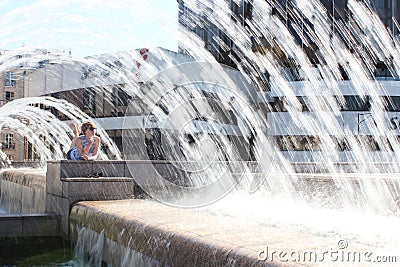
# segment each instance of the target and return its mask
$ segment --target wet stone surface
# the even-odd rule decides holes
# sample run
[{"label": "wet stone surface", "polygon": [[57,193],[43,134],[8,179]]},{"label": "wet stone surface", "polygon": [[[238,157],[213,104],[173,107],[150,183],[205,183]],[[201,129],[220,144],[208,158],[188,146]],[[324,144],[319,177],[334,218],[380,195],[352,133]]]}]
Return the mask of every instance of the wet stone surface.
[{"label": "wet stone surface", "polygon": [[[288,251],[296,252],[330,250],[337,247],[338,238],[320,235],[315,235],[298,230],[268,225],[261,225],[249,222],[238,221],[233,218],[218,216],[194,210],[182,209],[169,207],[149,200],[117,200],[119,201],[83,202],[76,203],[71,210],[70,223],[87,227],[99,233],[104,231],[105,237],[168,265],[177,266],[232,266],[317,266],[321,263],[317,259],[305,262],[289,260]],[[351,244],[358,251],[364,251],[370,247],[360,244]]]}]

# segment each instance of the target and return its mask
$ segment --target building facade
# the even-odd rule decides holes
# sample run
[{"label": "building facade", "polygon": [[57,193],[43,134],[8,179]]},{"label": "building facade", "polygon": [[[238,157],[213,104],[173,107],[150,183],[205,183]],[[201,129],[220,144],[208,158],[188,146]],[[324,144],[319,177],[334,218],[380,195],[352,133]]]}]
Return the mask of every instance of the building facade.
[{"label": "building facade", "polygon": [[[318,59],[318,47],[314,44],[311,36],[313,32],[313,24],[301,14],[295,0],[264,0],[270,6],[266,14],[264,9],[260,18],[252,0],[226,0],[226,4],[229,10],[211,9],[215,1],[206,1],[207,5],[199,1],[193,1],[177,0],[179,8],[179,25],[187,31],[195,33],[204,43],[204,47],[221,63],[236,68],[245,57],[246,51],[242,51],[235,45],[235,41],[227,34],[230,23],[225,24],[212,19],[215,12],[225,12],[230,15],[231,22],[240,27],[253,42],[249,45],[253,51],[274,49],[274,40],[269,36],[262,36],[249,24],[251,20],[265,19],[265,16],[272,16],[279,19],[287,28],[308,56],[311,63],[316,64],[321,64]],[[400,6],[396,0],[369,0],[368,4],[378,15],[384,26],[392,32],[393,37],[399,39]],[[331,23],[331,31],[337,34],[340,29],[336,24],[341,22],[352,27],[352,13],[348,6],[348,0],[321,0],[321,4],[325,7]],[[282,53],[278,46],[273,53],[280,57],[282,62],[281,67],[291,70],[296,69],[296,63],[289,56]],[[388,77],[392,76],[384,62],[377,61],[376,66],[376,77]],[[293,75],[289,78],[296,80],[302,80],[297,73],[290,71]],[[269,74],[266,73],[259,78],[269,82]],[[179,46],[180,52],[185,53],[185,47]]]},{"label": "building facade", "polygon": [[[271,53],[278,64],[280,73],[286,82],[278,82],[267,69],[265,75],[251,76],[256,84],[268,84],[259,90],[261,95],[270,104],[266,116],[270,124],[276,125],[266,133],[275,138],[276,146],[289,160],[296,162],[324,161],[326,154],[323,145],[329,144],[331,149],[338,151],[335,160],[345,162],[355,160],[354,151],[355,144],[368,151],[368,160],[387,161],[397,160],[390,154],[397,150],[400,133],[398,119],[400,115],[399,97],[400,93],[399,75],[393,66],[390,58],[383,59],[375,55],[358,37],[367,33],[367,28],[359,28],[356,19],[358,14],[353,14],[348,0],[320,0],[327,16],[318,19],[327,22],[328,39],[333,40],[333,34],[347,46],[347,50],[361,54],[359,60],[369,66],[371,71],[365,83],[376,90],[369,95],[361,92],[356,82],[352,82],[344,67],[339,63],[337,67],[339,71],[335,82],[330,85],[337,89],[336,93],[325,89],[329,84],[319,81],[308,81],[303,74],[298,62],[283,49],[275,41],[274,37],[280,34],[278,26],[270,36],[258,33],[256,26],[264,27],[263,20],[269,20],[276,25],[284,25],[296,44],[303,50],[312,69],[306,71],[315,73],[315,77],[323,77],[324,65],[327,65],[320,53],[321,48],[314,42],[316,33],[313,22],[307,19],[302,12],[313,11],[305,9],[300,10],[299,6],[307,1],[281,0],[265,0],[265,6],[260,1],[242,0],[230,0],[218,2],[225,3],[224,9],[212,8],[216,1],[189,1],[179,0],[179,24],[186,31],[196,34],[204,43],[204,47],[211,52],[218,62],[240,69],[244,72],[255,73],[261,64],[252,64],[249,53],[257,53],[261,57]],[[399,32],[400,8],[397,0],[370,0],[367,7],[377,14],[384,28],[390,30],[391,44],[399,40]],[[315,124],[324,125],[325,118],[318,117],[325,113],[328,119],[331,109],[330,105],[335,106],[337,117],[331,119],[337,123],[336,128],[314,127],[303,127],[303,121],[312,118]],[[379,131],[375,125],[378,120],[371,107],[373,102],[383,102]],[[222,16],[227,13],[230,17],[229,23],[219,21],[213,18]],[[252,41],[239,45],[234,44],[247,38]],[[342,30],[348,30],[349,35],[343,34]],[[365,15],[372,17],[371,12]],[[366,1],[354,2],[362,4]],[[314,88],[312,92],[306,88]],[[364,60],[363,55],[370,61]]]},{"label": "building facade", "polygon": [[[0,107],[13,100],[25,97],[25,91],[31,81],[27,78],[29,74],[50,64],[57,64],[64,55],[58,51],[51,51],[44,49],[27,49],[23,47],[22,48],[11,51],[4,50],[0,52]],[[38,156],[35,150],[35,146],[24,137],[4,126],[1,130],[1,148],[9,160],[16,161],[36,160]],[[25,120],[24,123],[28,124],[30,122]]]},{"label": "building facade", "polygon": [[[199,105],[192,109],[197,111],[188,123],[188,141],[196,139],[189,133],[196,134],[205,133],[212,136],[216,130],[218,135],[224,134],[238,149],[243,158],[249,157],[248,149],[241,140],[248,137],[239,134],[238,122],[232,111],[221,106],[222,101],[221,97],[226,97],[228,101],[233,101],[233,96],[224,95],[217,91],[216,86],[195,79],[195,86],[180,85],[179,76],[190,76],[202,70],[192,58],[183,54],[155,47],[89,57],[79,61],[66,61],[39,69],[27,76],[30,82],[25,89],[25,97],[49,96],[59,99],[64,99],[76,106],[94,120],[108,135],[114,142],[122,153],[124,159],[166,159],[168,153],[162,146],[162,137],[168,136],[171,142],[180,143],[179,136],[182,129],[173,122],[167,123],[160,121],[159,117],[169,116],[169,112],[167,107],[170,102],[156,102],[150,107],[142,97],[150,96],[154,93],[166,99],[172,94],[171,103],[183,95],[188,98],[183,100],[189,102],[196,94],[199,99],[205,99],[207,108],[203,109]],[[250,99],[256,99],[256,93],[238,71],[228,67],[222,67],[220,73],[225,72],[227,76],[235,81],[235,85]],[[161,73],[161,78],[157,78],[160,72],[173,70],[176,65],[179,70],[178,77],[171,75],[168,81]],[[61,120],[68,121],[70,118],[55,109],[51,111]],[[164,83],[171,84],[171,88],[166,89],[165,93],[158,92]],[[219,118],[210,123],[206,117]],[[103,151],[108,151],[107,147],[103,145]],[[160,111],[162,115],[155,115]]]},{"label": "building facade", "polygon": [[[24,59],[33,57],[23,53],[13,55],[19,64],[5,68],[0,77],[4,86],[2,93],[4,104],[14,98],[40,96],[51,96],[69,101],[93,118],[105,129],[120,149],[123,147],[123,139],[127,131],[134,137],[136,131],[145,128],[143,121],[151,115],[151,111],[141,98],[132,93],[132,80],[139,85],[162,70],[175,65],[194,61],[190,56],[185,55],[185,47],[179,47],[181,54],[162,49],[144,49],[101,55],[79,61],[65,60],[53,56],[49,58],[48,52],[37,51],[39,61]],[[294,91],[294,96],[301,105],[301,112],[313,114],[309,99],[323,99],[322,91],[311,97],[303,88],[307,86],[300,73],[294,60],[283,53],[279,46],[275,46],[273,40],[255,33],[249,22],[258,15],[253,2],[249,0],[227,1],[229,19],[250,38],[250,43],[239,46],[228,35],[226,29],[215,21],[211,15],[214,10],[200,1],[190,1],[190,6],[182,0],[178,0],[179,6],[179,22],[180,26],[195,34],[204,42],[204,46],[220,63],[250,73],[256,72],[251,64],[242,65],[243,61],[251,62],[246,56],[245,48],[263,55],[263,50],[271,50],[280,63],[281,68],[286,70],[286,77]],[[274,136],[278,148],[295,161],[316,160],[311,152],[319,152],[322,141],[314,132],[294,127],[298,124],[288,112],[292,107],[288,97],[271,78],[268,70],[251,77],[260,102],[268,102],[267,108],[263,112],[268,121],[273,121],[277,128],[267,131],[267,135]],[[350,128],[352,133],[357,136],[363,135],[364,143],[373,144],[370,149],[378,153],[388,141],[375,140],[372,132],[364,127],[371,115],[370,96],[360,96],[343,71],[341,81],[337,84],[342,95],[340,110],[342,116],[341,127]],[[312,23],[302,18],[292,0],[268,0],[269,7],[267,15],[279,19],[294,36],[295,41],[304,50],[313,65],[323,65],[316,56],[318,49],[307,36],[312,28]],[[400,127],[398,121],[400,109],[397,79],[384,63],[376,61],[375,79],[387,79],[379,82],[379,96],[387,105],[385,111],[389,117],[385,122],[386,130],[397,135]],[[30,160],[35,158],[34,146],[12,133],[2,132],[2,149],[14,160]],[[370,1],[372,8],[376,10],[385,27],[392,29],[392,33],[397,39],[398,31],[396,26],[399,16],[397,1]],[[322,1],[332,21],[337,20],[338,24],[332,23],[331,32],[337,31],[339,22],[352,23],[352,15],[345,0]],[[153,151],[154,158],[163,159],[163,154],[157,152],[156,145],[160,136],[160,127],[154,125],[146,134],[146,142]],[[350,148],[344,139],[335,141],[336,149],[346,154]],[[219,112],[226,125],[237,126],[237,121],[223,114],[228,112]],[[126,157],[132,159],[143,159],[143,151],[133,152]],[[123,129],[128,116],[131,125],[130,129]],[[68,118],[54,110],[55,114],[63,121]],[[243,142],[230,136],[239,147]],[[214,95],[209,92],[201,92],[205,95]],[[4,62],[11,59],[2,57]],[[302,27],[309,30],[299,31]],[[284,121],[284,127],[278,127]],[[337,139],[332,132],[332,139]],[[290,128],[285,125],[295,125]]]}]

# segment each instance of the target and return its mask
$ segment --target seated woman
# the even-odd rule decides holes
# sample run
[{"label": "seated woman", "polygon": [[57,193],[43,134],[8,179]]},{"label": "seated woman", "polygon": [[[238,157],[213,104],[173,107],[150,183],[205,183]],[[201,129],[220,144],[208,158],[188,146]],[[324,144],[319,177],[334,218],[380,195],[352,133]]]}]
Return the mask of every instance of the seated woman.
[{"label": "seated woman", "polygon": [[84,134],[80,136],[76,141],[76,145],[80,159],[85,160],[94,160],[96,159],[98,155],[98,151],[100,143],[100,138],[97,136],[95,136],[96,125],[92,122],[87,122],[82,124],[81,129],[81,133]]},{"label": "seated woman", "polygon": [[92,122],[86,122],[81,125],[81,135],[76,140],[76,147],[68,152],[67,158],[73,160],[95,160],[98,155],[98,150],[101,142],[99,137],[95,135],[96,125]]}]

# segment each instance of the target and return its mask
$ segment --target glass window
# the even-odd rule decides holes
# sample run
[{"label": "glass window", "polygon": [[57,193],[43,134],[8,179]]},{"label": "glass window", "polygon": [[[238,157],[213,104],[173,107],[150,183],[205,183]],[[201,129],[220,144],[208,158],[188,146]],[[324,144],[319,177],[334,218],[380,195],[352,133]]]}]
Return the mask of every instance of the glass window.
[{"label": "glass window", "polygon": [[13,72],[6,72],[5,86],[15,86],[16,82],[15,80],[15,76]]},{"label": "glass window", "polygon": [[346,151],[350,150],[350,146],[346,138],[342,137],[331,136],[331,138],[336,147],[338,151]]},{"label": "glass window", "polygon": [[124,89],[118,88],[118,106],[128,106],[128,105],[130,101],[130,96],[124,91],[122,90]]},{"label": "glass window", "polygon": [[9,133],[8,132],[5,136],[5,141],[4,148],[7,149],[14,149],[15,147],[14,141],[14,137],[13,134]]},{"label": "glass window", "polygon": [[368,151],[380,151],[381,149],[381,148],[378,141],[376,140],[374,136],[357,136],[358,140],[357,140],[360,146],[364,149]]},{"label": "glass window", "polygon": [[86,109],[90,108],[91,100],[92,95],[90,91],[86,90],[84,90],[83,97],[83,108]]},{"label": "glass window", "polygon": [[386,96],[382,98],[385,105],[385,110],[388,111],[392,112],[396,112],[400,111],[400,96]]},{"label": "glass window", "polygon": [[96,109],[96,92],[91,88],[87,88],[89,89],[84,89],[83,94],[83,98],[82,102],[83,104],[83,108],[86,112],[90,112],[87,114],[91,115],[95,115]]},{"label": "glass window", "polygon": [[342,110],[353,111],[357,111],[358,109],[358,105],[359,97],[357,96],[345,96],[345,104],[342,108],[344,109]]},{"label": "glass window", "polygon": [[343,103],[337,98],[338,99],[338,103],[341,108],[342,111],[369,111],[370,109],[370,97],[368,96],[344,96],[344,103]]},{"label": "glass window", "polygon": [[310,111],[310,107],[308,106],[310,106],[309,102],[310,104],[308,97],[307,97],[302,96],[298,97],[298,99],[302,107],[302,111],[304,112],[306,111]]},{"label": "glass window", "polygon": [[275,102],[271,103],[272,107],[272,111],[275,112],[285,112],[287,111],[286,106],[287,104],[286,97],[282,96],[283,97],[274,97],[274,101]]},{"label": "glass window", "polygon": [[14,92],[6,91],[5,98],[7,100],[13,100],[14,98]]},{"label": "glass window", "polygon": [[277,136],[276,139],[277,145],[280,151],[317,151],[321,150],[321,143],[322,145],[320,138],[316,136]]}]

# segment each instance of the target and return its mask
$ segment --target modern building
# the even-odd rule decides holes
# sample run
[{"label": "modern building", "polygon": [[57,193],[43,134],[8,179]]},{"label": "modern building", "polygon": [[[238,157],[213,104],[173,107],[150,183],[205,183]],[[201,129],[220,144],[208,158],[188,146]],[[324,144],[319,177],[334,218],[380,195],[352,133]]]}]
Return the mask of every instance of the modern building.
[{"label": "modern building", "polygon": [[[312,96],[306,89],[310,82],[303,77],[303,69],[299,68],[295,59],[286,54],[271,36],[259,34],[250,23],[252,19],[262,20],[264,16],[278,20],[293,36],[296,43],[305,52],[315,72],[323,70],[324,62],[320,62],[319,49],[312,41],[313,24],[302,16],[296,5],[300,1],[288,0],[265,0],[268,8],[260,14],[256,1],[244,0],[226,0],[227,11],[211,4],[215,1],[189,1],[179,0],[179,24],[188,32],[193,33],[203,41],[204,48],[209,51],[232,77],[241,76],[234,68],[239,69],[251,79],[252,99],[263,106],[262,112],[268,122],[276,127],[266,130],[267,135],[273,136],[279,149],[293,161],[317,161],[322,142],[321,137],[310,129],[301,128],[289,110],[293,110],[293,102],[299,103],[300,108],[299,113],[315,116],[320,113],[313,111],[309,101],[324,103],[324,82]],[[195,61],[188,54],[186,45],[180,45],[178,53],[159,48],[140,49],[96,56],[78,60],[45,61],[31,73],[22,74],[23,82],[18,90],[15,74],[4,74],[4,83],[14,84],[15,90],[11,88],[3,95],[11,98],[14,91],[14,97],[51,96],[71,102],[99,123],[121,149],[127,133],[134,139],[142,128],[146,128],[146,145],[155,159],[163,159],[163,152],[156,149],[163,130],[171,131],[178,130],[160,127],[156,122],[151,126],[144,124],[153,112],[134,91],[150,89],[143,85],[144,81],[171,67]],[[339,64],[340,76],[337,85],[341,93],[339,107],[341,117],[339,121],[341,131],[348,130],[364,144],[368,144],[373,153],[380,153],[390,140],[377,140],[371,130],[371,96],[360,95],[357,88],[349,80],[343,68]],[[387,104],[384,125],[385,130],[392,135],[400,135],[400,113],[400,96],[397,77],[387,62],[375,61],[375,70],[371,79],[379,89],[377,95]],[[353,17],[348,7],[348,1],[321,1],[329,15],[328,28],[331,33],[337,33],[341,25],[351,26]],[[377,11],[384,25],[392,30],[392,35],[398,38],[397,22],[399,18],[397,1],[370,1],[372,8]],[[253,64],[254,58],[247,56],[249,51],[261,57],[268,53],[272,54],[279,65],[280,71],[291,89],[290,96],[284,91],[268,69],[259,69],[257,64]],[[238,123],[228,110],[219,110],[219,115],[222,121],[219,126],[237,147],[247,143],[239,138],[250,138],[233,134]],[[336,137],[333,131],[330,135],[338,151],[343,152],[343,158],[337,159],[345,161],[350,148],[346,141]],[[142,159],[144,151],[125,151],[125,157],[132,159]],[[210,89],[202,89],[200,93],[216,102],[221,99]],[[13,148],[12,136],[4,136],[4,146]],[[248,40],[234,40],[230,37],[235,35],[236,30],[238,35],[247,36]],[[25,149],[23,159],[31,159],[32,150]],[[198,116],[195,124],[207,123],[202,116]],[[55,114],[62,120],[68,119],[62,114]],[[220,16],[230,21],[218,21]],[[193,68],[181,71],[192,72]],[[159,104],[162,110],[167,110]]]},{"label": "modern building", "polygon": [[25,88],[27,80],[24,78],[29,74],[49,64],[57,64],[64,55],[58,51],[53,51],[42,49],[27,49],[23,47],[16,50],[10,51],[0,51],[0,81],[2,85],[0,92],[0,106],[12,100],[24,97]]},{"label": "modern building", "polygon": [[[228,10],[222,10],[218,8],[212,9],[212,5],[216,7],[216,1],[193,1],[177,0],[179,7],[179,25],[186,30],[195,34],[204,42],[204,46],[220,63],[237,68],[239,64],[244,64],[243,60],[247,51],[242,51],[232,38],[243,31],[252,41],[248,45],[253,51],[266,50],[274,50],[273,53],[282,61],[281,68],[296,69],[296,64],[290,56],[282,54],[282,50],[274,43],[273,37],[260,35],[253,25],[249,25],[251,20],[265,20],[267,15],[277,18],[285,25],[308,56],[311,63],[318,64],[318,47],[314,44],[310,35],[314,34],[312,22],[302,16],[295,0],[265,0],[269,9],[261,11],[261,18],[257,17],[260,13],[257,9],[256,1],[248,0],[225,0]],[[384,26],[390,30],[395,38],[399,39],[400,6],[396,0],[370,0],[369,5],[379,16]],[[331,31],[337,33],[341,29],[336,25],[342,23],[351,26],[354,20],[348,5],[348,0],[321,0],[321,4],[325,7],[331,23]],[[392,76],[385,63],[376,61],[377,76]],[[231,21],[227,23],[214,18],[224,15],[217,12],[228,14]],[[300,76],[292,70],[290,79],[301,80]],[[270,81],[269,72],[261,75],[259,79]],[[234,30],[237,34],[233,33],[227,28],[234,24],[241,28]],[[180,52],[185,53],[185,48],[180,44]],[[272,34],[280,34],[276,32]]]},{"label": "modern building", "polygon": [[[57,64],[64,55],[62,52],[54,50],[38,49],[30,49],[24,47],[11,51],[4,50],[0,52],[0,106],[1,106],[15,99],[24,98],[26,87],[28,87],[30,81],[27,77],[29,74],[50,64]],[[15,132],[3,127],[1,130],[0,141],[1,139],[1,150],[7,155],[8,159],[18,161],[31,160],[35,160],[37,157],[34,146],[24,137]],[[29,123],[29,121],[24,121],[24,123]]]},{"label": "modern building", "polygon": [[[230,110],[223,109],[220,105],[222,97],[226,97],[228,102],[233,101],[234,95],[221,95],[214,85],[209,85],[196,79],[190,88],[180,84],[180,78],[198,73],[202,70],[192,57],[179,53],[155,47],[100,55],[77,60],[66,60],[52,65],[48,65],[29,74],[26,78],[30,82],[26,84],[24,97],[50,96],[70,102],[96,121],[108,134],[123,154],[125,159],[165,159],[166,155],[161,146],[161,138],[167,135],[171,138],[177,138],[182,129],[177,127],[174,123],[161,123],[155,113],[161,111],[162,115],[169,115],[167,104],[161,99],[171,97],[172,102],[182,94],[187,94],[187,102],[196,95],[201,99],[206,99],[209,110],[201,110],[201,106],[195,106],[196,112],[187,126],[190,132],[202,131],[202,126],[211,125],[206,117],[218,118],[218,122],[213,122],[211,128],[229,137],[230,142],[234,143],[242,152],[243,157],[249,157],[247,153],[248,148],[239,139],[248,137],[239,134],[238,122]],[[248,95],[248,99],[256,99],[256,93],[245,79],[241,77],[240,72],[229,67],[223,67],[217,77],[221,77],[224,72],[243,93]],[[170,83],[170,87],[163,93],[160,101],[156,101],[152,107],[142,99],[155,93],[164,83]],[[168,75],[169,79],[162,76],[163,71],[173,71],[175,67],[180,69],[172,75]],[[69,118],[56,110],[51,111],[61,120],[68,120]],[[137,144],[136,148],[124,149],[124,143]],[[144,140],[140,139],[145,129]],[[188,135],[188,140],[194,138]],[[107,152],[107,146],[102,148]],[[210,129],[209,135],[214,134]]]},{"label": "modern building", "polygon": [[[315,42],[315,24],[303,14],[299,6],[308,2],[289,0],[267,0],[263,1],[237,0],[218,1],[219,5],[226,4],[223,8],[217,6],[217,1],[192,1],[178,0],[179,8],[179,23],[183,31],[193,33],[204,42],[204,47],[221,63],[240,69],[245,73],[249,73],[260,92],[260,97],[269,102],[269,109],[266,116],[270,124],[276,126],[266,133],[275,138],[277,148],[293,162],[323,161],[322,144],[327,144],[326,132],[330,141],[331,148],[338,151],[336,162],[355,160],[350,143],[351,135],[373,160],[398,160],[393,157],[384,156],[385,151],[390,153],[397,150],[397,139],[400,134],[398,121],[400,110],[400,85],[398,72],[393,66],[390,58],[383,60],[367,49],[368,47],[359,37],[367,34],[368,28],[360,29],[356,21],[357,14],[353,14],[348,0],[320,0],[327,14],[319,19],[327,23],[328,41],[334,41],[334,35],[354,53],[354,49],[366,50],[359,53],[370,57],[371,73],[366,82],[370,87],[376,88],[373,99],[371,95],[361,93],[357,83],[351,81],[344,67],[338,63],[335,85],[340,93],[324,90],[328,85],[322,81],[310,81],[303,75],[304,71],[294,57],[287,53],[288,47],[283,48],[274,39],[282,33],[277,25],[283,25],[295,42],[304,52],[312,69],[306,69],[310,73],[315,73],[314,77],[324,77],[323,72],[327,63],[322,61],[321,50]],[[377,13],[383,25],[382,29],[389,29],[395,41],[400,39],[399,33],[400,7],[397,0],[372,0],[368,2],[370,9]],[[317,119],[313,123],[323,125],[326,118],[319,117],[324,111],[321,105],[314,111],[316,105],[326,103],[330,105],[334,102],[326,99],[337,99],[338,112],[333,120],[337,123],[337,128],[326,129],[320,126],[319,132],[315,131],[316,127],[302,127],[305,119]],[[284,78],[284,82],[276,80],[271,69],[266,69],[256,75],[251,75],[260,71],[260,64],[253,61],[251,51],[260,56],[272,55],[277,64],[279,78]],[[375,101],[384,103],[379,131],[374,126],[377,114],[372,114],[371,105]],[[274,31],[267,34],[260,34],[267,26],[262,23],[267,20],[275,24]],[[185,44],[181,44],[180,51],[185,52]],[[350,140],[346,140],[343,135],[346,132]],[[365,16],[372,17],[372,13],[367,12]],[[302,10],[313,12],[309,7]],[[354,1],[361,4],[366,1]],[[222,17],[230,21],[217,19]],[[349,31],[347,35],[341,31]],[[291,90],[282,90],[286,87]]]}]

